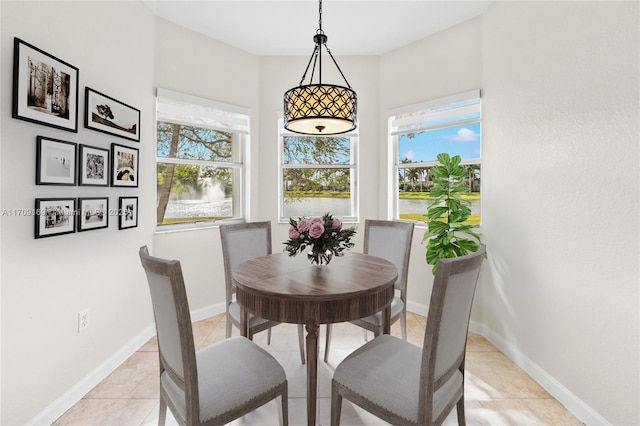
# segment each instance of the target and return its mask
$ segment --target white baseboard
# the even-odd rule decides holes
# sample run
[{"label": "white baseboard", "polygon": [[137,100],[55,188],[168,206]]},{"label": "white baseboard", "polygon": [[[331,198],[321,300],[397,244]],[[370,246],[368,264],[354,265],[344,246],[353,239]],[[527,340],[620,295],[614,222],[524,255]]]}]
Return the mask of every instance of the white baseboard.
[{"label": "white baseboard", "polygon": [[96,386],[134,353],[153,336],[155,335],[155,325],[151,324],[120,349],[83,379],[62,395],[30,421],[26,425],[50,425],[69,409],[79,401],[91,390]]},{"label": "white baseboard", "polygon": [[572,392],[559,382],[555,378],[492,330],[483,324],[475,321],[470,321],[469,330],[484,337],[507,357],[523,370],[582,422],[587,425],[594,425],[611,426],[609,422]]}]

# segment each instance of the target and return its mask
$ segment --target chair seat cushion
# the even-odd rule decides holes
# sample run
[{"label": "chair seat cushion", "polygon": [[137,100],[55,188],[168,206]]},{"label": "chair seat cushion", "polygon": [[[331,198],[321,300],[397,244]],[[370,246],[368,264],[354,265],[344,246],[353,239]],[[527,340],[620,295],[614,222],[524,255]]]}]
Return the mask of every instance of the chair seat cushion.
[{"label": "chair seat cushion", "polygon": [[[382,335],[367,343],[352,353],[339,364],[335,370],[333,380],[377,405],[396,415],[413,422],[418,422],[420,374],[422,355],[422,349],[393,336],[387,335]],[[460,372],[456,372],[448,382],[435,392],[433,402],[433,419],[437,418],[454,395],[462,391],[463,377]]]},{"label": "chair seat cushion", "polygon": [[[370,327],[366,328],[376,327],[380,327],[382,323],[382,312],[377,312],[377,313],[367,317],[352,321],[357,324],[362,322],[367,323]],[[394,298],[391,304],[391,310],[390,317],[393,318],[401,314],[404,307],[403,301],[398,297],[394,297]]]},{"label": "chair seat cushion", "polygon": [[[248,339],[239,336],[226,339],[196,353],[200,408],[200,420],[205,421],[215,418],[234,408],[239,406],[262,394],[279,386],[287,379],[282,367],[271,355]],[[181,417],[185,418],[186,409],[184,393],[165,371],[161,378],[161,384],[178,410]]]}]

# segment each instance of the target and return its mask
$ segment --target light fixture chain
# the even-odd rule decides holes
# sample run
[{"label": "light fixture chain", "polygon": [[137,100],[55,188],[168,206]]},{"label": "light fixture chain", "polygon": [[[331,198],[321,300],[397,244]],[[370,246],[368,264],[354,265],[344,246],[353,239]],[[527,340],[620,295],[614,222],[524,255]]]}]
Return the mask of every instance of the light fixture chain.
[{"label": "light fixture chain", "polygon": [[333,61],[336,67],[337,68],[348,87],[349,88],[351,89],[351,87],[346,78],[332,54],[328,46],[325,45],[327,52]]},{"label": "light fixture chain", "polygon": [[[305,70],[301,79],[299,85],[302,85],[305,79],[310,66],[313,59],[317,57],[317,55],[319,47],[320,46],[316,45]],[[313,66],[315,69],[315,61],[312,62],[314,62],[314,66]],[[312,70],[312,74],[313,76],[313,72]]]},{"label": "light fixture chain", "polygon": [[322,0],[319,0],[319,29],[322,34]]}]

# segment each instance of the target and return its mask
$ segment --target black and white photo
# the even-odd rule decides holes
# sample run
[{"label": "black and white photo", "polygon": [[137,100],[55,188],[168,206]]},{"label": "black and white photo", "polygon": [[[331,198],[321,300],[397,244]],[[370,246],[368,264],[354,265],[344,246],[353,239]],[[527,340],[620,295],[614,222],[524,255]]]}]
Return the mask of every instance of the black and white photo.
[{"label": "black and white photo", "polygon": [[69,131],[77,132],[78,122],[78,85],[79,69],[18,38],[14,38],[14,61],[12,117]]},{"label": "black and white photo", "polygon": [[85,88],[85,127],[91,129],[102,132],[139,142],[140,140],[140,112],[137,108],[132,107],[88,87]]},{"label": "black and white photo", "polygon": [[68,185],[72,186],[76,184],[76,150],[77,146],[75,143],[49,138],[42,136],[37,136],[36,159],[36,185]]},{"label": "black and white photo", "polygon": [[75,215],[76,205],[76,198],[39,198],[35,200],[35,239],[77,232],[76,231]]},{"label": "black and white photo", "polygon": [[79,185],[84,186],[109,186],[109,150],[81,144],[79,150]]},{"label": "black and white photo", "polygon": [[111,186],[132,187],[138,187],[138,149],[133,148],[113,143],[111,151],[112,163],[111,171],[112,179]]},{"label": "black and white photo", "polygon": [[118,211],[119,219],[119,230],[137,227],[138,221],[138,197],[119,197],[119,207]]},{"label": "black and white photo", "polygon": [[93,197],[89,198],[78,198],[78,230],[79,232],[104,228],[108,228],[108,215],[109,211],[108,204],[108,197]]}]

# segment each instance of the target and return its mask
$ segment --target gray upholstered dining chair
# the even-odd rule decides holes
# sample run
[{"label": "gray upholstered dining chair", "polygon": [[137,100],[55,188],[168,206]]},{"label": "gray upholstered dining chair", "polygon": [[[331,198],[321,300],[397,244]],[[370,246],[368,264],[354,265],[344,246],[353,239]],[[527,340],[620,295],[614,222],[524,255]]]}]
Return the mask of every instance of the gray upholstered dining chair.
[{"label": "gray upholstered dining chair", "polygon": [[483,244],[476,252],[457,258],[439,260],[431,295],[425,335],[422,348],[390,335],[379,336],[353,352],[336,367],[332,381],[331,426],[339,425],[343,397],[393,425],[441,425],[456,405],[459,425],[465,425],[464,400],[464,377],[465,355],[470,314],[477,281],[486,248]]},{"label": "gray upholstered dining chair", "polygon": [[[240,330],[240,307],[235,299],[235,288],[232,277],[232,272],[239,264],[254,258],[272,253],[271,222],[266,220],[261,222],[255,222],[221,225],[220,230],[224,266],[226,299],[226,337],[231,337],[232,325]],[[281,323],[249,314],[248,337],[251,341],[254,334],[268,330],[268,344],[271,339],[271,328]],[[298,324],[298,339],[302,364],[305,362],[303,326]]]},{"label": "gray upholstered dining chair", "polygon": [[281,398],[282,424],[288,425],[288,383],[282,366],[268,353],[250,340],[239,336],[225,340],[195,352],[190,312],[180,262],[176,260],[165,260],[150,256],[147,247],[143,245],[138,252],[146,274],[150,290],[157,332],[160,366],[160,406],[158,424],[165,425],[167,405],[180,425],[221,425],[232,421],[252,411],[277,397]]},{"label": "gray upholstered dining chair", "polygon": [[[393,263],[398,270],[398,276],[395,283],[396,295],[391,305],[391,325],[399,319],[401,323],[402,340],[407,341],[406,311],[407,276],[414,228],[414,222],[376,220],[365,220],[364,243],[363,253],[381,257]],[[350,322],[362,327],[366,336],[367,330],[373,332],[375,336],[380,336],[382,329],[382,312]],[[330,349],[332,324],[327,324],[326,332],[324,362],[327,362]]]}]

